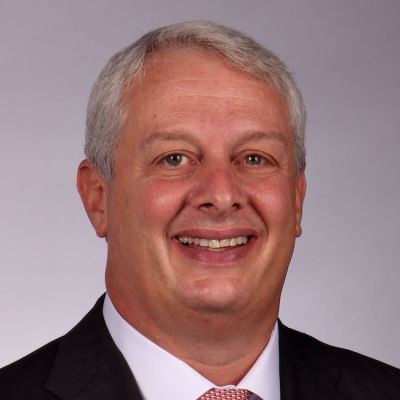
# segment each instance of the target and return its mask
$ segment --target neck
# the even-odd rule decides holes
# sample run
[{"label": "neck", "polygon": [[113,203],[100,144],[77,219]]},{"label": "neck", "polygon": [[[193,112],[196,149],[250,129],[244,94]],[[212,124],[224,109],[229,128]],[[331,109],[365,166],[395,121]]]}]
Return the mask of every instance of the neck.
[{"label": "neck", "polygon": [[131,325],[152,341],[189,365],[199,373],[218,386],[238,383],[250,369],[268,343],[270,336],[278,316],[279,301],[261,313],[248,310],[244,313],[211,313],[188,310],[176,310],[173,316],[161,311],[156,317],[143,313],[143,307],[137,307],[134,301],[128,303],[120,291],[115,291],[108,287],[108,292],[115,307],[121,316]]},{"label": "neck", "polygon": [[[225,332],[222,339],[218,334],[213,338],[209,336],[206,340],[202,340],[199,345],[195,349],[188,347],[182,353],[181,358],[188,364],[202,375],[215,384],[221,386],[232,384],[238,384],[251,368],[268,343],[274,324],[273,322],[270,327],[266,327],[262,332],[254,332],[251,335],[246,332],[236,335]],[[238,327],[232,324],[232,329],[238,331]]]}]

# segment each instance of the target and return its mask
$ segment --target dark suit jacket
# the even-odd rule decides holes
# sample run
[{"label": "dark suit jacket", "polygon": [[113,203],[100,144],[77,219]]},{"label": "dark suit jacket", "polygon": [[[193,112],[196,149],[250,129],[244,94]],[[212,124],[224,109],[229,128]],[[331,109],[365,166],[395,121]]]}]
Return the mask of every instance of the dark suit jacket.
[{"label": "dark suit jacket", "polygon": [[[67,334],[18,361],[0,370],[0,400],[142,400],[140,392],[133,376],[126,362],[114,343],[106,327],[102,312],[103,296],[80,323]],[[352,352],[326,345],[304,334],[295,331],[280,324],[279,331],[281,388],[281,400],[400,400],[400,370]]]}]

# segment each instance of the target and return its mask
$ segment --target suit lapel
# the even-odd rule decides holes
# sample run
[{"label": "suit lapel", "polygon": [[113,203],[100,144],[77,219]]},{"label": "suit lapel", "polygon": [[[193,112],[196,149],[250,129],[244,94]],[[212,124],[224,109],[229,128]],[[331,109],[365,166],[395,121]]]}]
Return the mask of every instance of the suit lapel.
[{"label": "suit lapel", "polygon": [[46,389],[65,400],[143,400],[137,385],[131,372],[122,355],[115,345],[105,325],[102,313],[103,296],[81,322],[71,331],[61,339],[59,347],[50,376],[46,384]]},{"label": "suit lapel", "polygon": [[[93,308],[80,323],[61,339],[51,372],[46,385],[46,389],[64,400],[143,400],[135,380],[125,360],[113,341],[104,322],[102,311],[104,296],[102,296]],[[280,374],[281,394],[281,400],[332,400],[336,399],[341,378],[341,374],[332,361],[327,346],[307,336],[286,327],[279,321]]]},{"label": "suit lapel", "polygon": [[329,354],[325,349],[325,345],[312,339],[307,336],[286,327],[279,321],[280,372],[281,400],[333,400],[337,398],[339,384],[341,377],[340,371],[334,367],[334,363],[329,362],[329,357],[325,356]]}]

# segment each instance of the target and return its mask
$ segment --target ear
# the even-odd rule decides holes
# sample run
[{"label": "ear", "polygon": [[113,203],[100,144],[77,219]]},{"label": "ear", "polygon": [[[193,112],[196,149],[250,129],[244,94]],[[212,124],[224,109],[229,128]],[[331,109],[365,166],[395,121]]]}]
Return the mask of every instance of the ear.
[{"label": "ear", "polygon": [[296,204],[295,203],[296,211],[296,237],[301,236],[302,232],[301,224],[303,204],[307,186],[305,175],[305,170],[303,169],[296,177],[296,200],[295,198]]},{"label": "ear", "polygon": [[96,232],[99,237],[106,237],[107,233],[107,215],[106,211],[107,195],[107,182],[104,177],[92,163],[87,160],[83,160],[78,167],[77,180],[77,187],[83,204],[87,214]]}]

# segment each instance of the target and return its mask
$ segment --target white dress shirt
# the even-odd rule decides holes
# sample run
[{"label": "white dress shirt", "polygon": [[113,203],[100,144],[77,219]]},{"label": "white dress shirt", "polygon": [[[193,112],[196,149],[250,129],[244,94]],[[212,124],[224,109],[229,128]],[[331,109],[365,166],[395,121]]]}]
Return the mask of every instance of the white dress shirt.
[{"label": "white dress shirt", "polygon": [[[135,378],[145,400],[173,399],[178,400],[195,400],[212,388],[219,388],[188,365],[151,341],[126,322],[119,314],[113,305],[108,295],[106,295],[103,308],[103,312],[106,325],[116,345],[119,349],[127,362]],[[273,400],[280,400],[279,357],[278,334],[278,325],[276,324],[273,330],[268,344],[254,364],[238,385],[223,386],[226,388],[237,388],[246,389],[256,394],[252,399]]]}]

